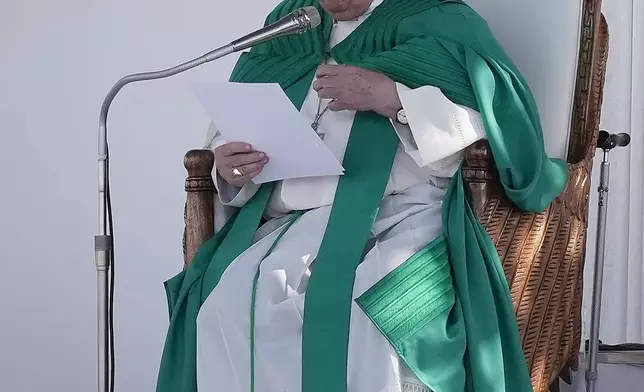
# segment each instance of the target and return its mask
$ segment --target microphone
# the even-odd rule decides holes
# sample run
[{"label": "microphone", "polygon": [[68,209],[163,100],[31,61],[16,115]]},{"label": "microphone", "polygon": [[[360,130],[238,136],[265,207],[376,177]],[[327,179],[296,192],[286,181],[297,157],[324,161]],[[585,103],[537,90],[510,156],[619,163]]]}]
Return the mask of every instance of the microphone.
[{"label": "microphone", "polygon": [[234,41],[230,44],[235,52],[281,37],[293,34],[301,34],[319,26],[321,22],[321,17],[316,7],[308,6],[296,10],[277,21],[263,28]]},{"label": "microphone", "polygon": [[130,83],[170,77],[233,53],[282,37],[295,34],[301,34],[319,26],[321,22],[321,16],[315,7],[309,6],[297,9],[276,22],[271,24],[197,58],[174,67],[159,71],[134,74],[123,77],[110,89],[102,104],[99,117],[98,144],[98,162],[99,224],[98,234],[94,237],[95,260],[98,282],[97,292],[98,300],[98,324],[97,328],[98,346],[98,392],[108,392],[114,383],[113,304],[114,273],[111,267],[114,263],[112,213],[109,180],[109,153],[107,139],[107,117],[111,103],[122,88]]},{"label": "microphone", "polygon": [[597,144],[598,148],[605,150],[610,150],[616,147],[624,147],[630,145],[630,135],[626,133],[610,134],[606,131],[603,130],[599,132]]}]

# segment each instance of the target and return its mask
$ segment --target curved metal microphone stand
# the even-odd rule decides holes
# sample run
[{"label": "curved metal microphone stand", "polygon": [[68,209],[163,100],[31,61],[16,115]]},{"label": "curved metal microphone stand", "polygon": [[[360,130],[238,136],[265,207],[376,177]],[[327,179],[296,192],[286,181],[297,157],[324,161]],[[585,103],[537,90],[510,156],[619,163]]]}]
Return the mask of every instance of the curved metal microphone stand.
[{"label": "curved metal microphone stand", "polygon": [[599,337],[603,275],[605,249],[606,217],[608,201],[608,191],[610,167],[609,156],[609,151],[617,147],[625,147],[629,145],[630,141],[630,136],[624,133],[616,134],[610,134],[605,131],[600,131],[599,135],[597,148],[603,150],[603,158],[600,169],[600,183],[598,189],[599,196],[598,201],[598,217],[595,256],[593,290],[592,299],[591,322],[589,344],[589,354],[588,367],[586,371],[586,392],[595,392],[595,384],[597,377],[597,372],[599,345]]},{"label": "curved metal microphone stand", "polygon": [[109,190],[109,174],[108,165],[109,159],[107,137],[107,117],[110,105],[120,90],[129,83],[164,78],[172,76],[234,52],[234,46],[227,45],[208,54],[175,67],[156,72],[143,73],[130,75],[119,80],[109,92],[104,101],[101,109],[99,123],[98,172],[99,206],[99,234],[95,236],[95,262],[97,270],[98,296],[98,392],[105,392],[110,391],[110,370],[108,366],[110,355],[108,351],[108,346],[111,339],[108,334],[109,329],[110,311],[109,307],[111,296],[107,294],[110,283],[108,275],[113,262],[113,253],[111,213]]},{"label": "curved metal microphone stand", "polygon": [[112,292],[108,290],[113,288],[113,280],[108,277],[114,261],[113,244],[113,230],[111,216],[111,204],[109,188],[109,152],[107,140],[107,116],[112,102],[121,89],[128,84],[135,82],[166,78],[183,72],[241,50],[284,36],[303,33],[320,25],[321,18],[316,7],[302,7],[274,23],[269,25],[202,56],[174,67],[159,71],[133,74],[120,79],[109,91],[101,107],[99,122],[98,143],[98,179],[99,201],[99,231],[95,238],[95,262],[97,271],[98,329],[98,392],[114,391],[113,379],[114,369],[107,366],[114,357],[107,349],[113,342],[111,335],[111,306]]}]

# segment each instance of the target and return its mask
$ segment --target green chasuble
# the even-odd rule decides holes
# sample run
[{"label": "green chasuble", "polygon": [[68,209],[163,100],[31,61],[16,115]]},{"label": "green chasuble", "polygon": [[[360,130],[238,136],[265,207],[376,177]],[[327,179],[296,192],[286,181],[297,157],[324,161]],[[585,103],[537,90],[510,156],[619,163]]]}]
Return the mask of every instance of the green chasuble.
[{"label": "green chasuble", "polygon": [[[385,336],[415,375],[435,392],[527,392],[532,390],[506,277],[492,241],[475,218],[468,203],[460,170],[453,178],[443,203],[444,234],[356,300],[361,308]],[[538,110],[526,82],[494,38],[484,20],[460,0],[385,0],[352,34],[332,49],[331,56],[339,63],[375,70],[411,88],[429,85],[438,87],[452,102],[480,111],[502,185],[508,197],[519,207],[527,211],[543,211],[564,188],[568,165],[546,156]],[[388,119],[371,112],[357,112],[343,161],[346,174],[340,178],[326,231],[307,290],[304,312],[302,366],[302,392],[346,392],[347,351],[353,281],[381,201],[399,141]],[[230,263],[250,245],[274,186],[266,183],[220,232],[202,246],[188,268],[166,283],[170,312],[170,322],[159,373],[157,392],[196,392],[196,320],[200,308]],[[269,24],[302,6],[316,6],[324,16],[321,27],[301,35],[281,38],[258,46],[240,57],[230,81],[252,83],[278,82],[294,105],[301,108],[317,68],[325,57],[326,40],[333,22],[314,0],[284,0],[267,18]]]}]

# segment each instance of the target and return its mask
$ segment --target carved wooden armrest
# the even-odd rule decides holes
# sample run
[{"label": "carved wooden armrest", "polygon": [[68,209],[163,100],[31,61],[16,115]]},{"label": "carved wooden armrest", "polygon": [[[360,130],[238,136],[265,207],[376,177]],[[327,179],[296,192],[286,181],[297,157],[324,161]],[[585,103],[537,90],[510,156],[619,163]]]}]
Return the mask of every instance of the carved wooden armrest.
[{"label": "carved wooden armrest", "polygon": [[214,153],[210,150],[191,150],[185,155],[184,165],[188,173],[185,184],[185,190],[187,194],[184,209],[185,228],[183,238],[184,265],[188,265],[201,245],[214,235],[214,208],[215,186],[212,177],[212,172],[214,165]]}]

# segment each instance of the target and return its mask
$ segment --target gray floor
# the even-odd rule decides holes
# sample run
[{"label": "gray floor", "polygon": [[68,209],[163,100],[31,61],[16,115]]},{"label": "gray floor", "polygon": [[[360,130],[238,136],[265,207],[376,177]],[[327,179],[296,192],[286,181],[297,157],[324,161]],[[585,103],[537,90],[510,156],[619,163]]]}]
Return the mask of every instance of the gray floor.
[{"label": "gray floor", "polygon": [[[595,392],[629,392],[644,391],[644,366],[640,365],[614,364],[600,364],[598,368],[598,378],[596,382]],[[561,392],[586,392],[585,379],[585,369],[581,363],[580,371],[575,374],[572,386],[561,382]]]}]

